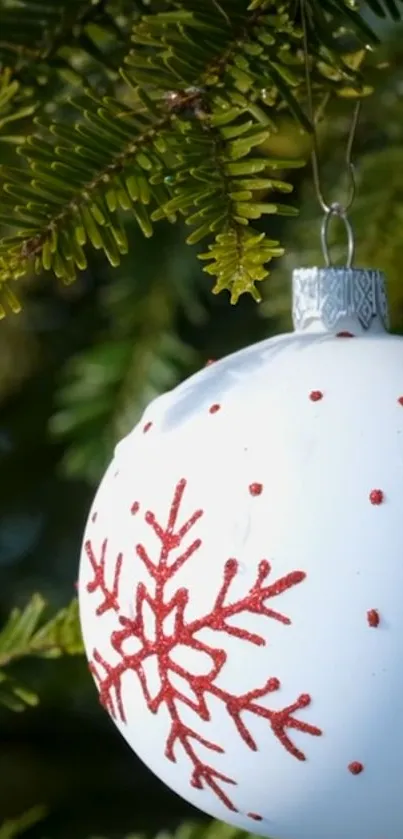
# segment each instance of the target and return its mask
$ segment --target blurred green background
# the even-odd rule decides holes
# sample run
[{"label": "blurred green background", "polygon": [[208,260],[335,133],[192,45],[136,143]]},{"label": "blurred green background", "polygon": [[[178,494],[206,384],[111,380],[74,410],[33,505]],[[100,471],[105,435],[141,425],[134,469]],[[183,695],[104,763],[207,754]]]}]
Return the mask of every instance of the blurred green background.
[{"label": "blurred green background", "polygon": [[[302,209],[298,220],[270,219],[259,226],[286,245],[286,253],[262,288],[264,299],[260,307],[245,297],[233,308],[225,295],[213,297],[209,278],[201,270],[194,249],[185,246],[183,229],[161,224],[151,240],[142,239],[137,227],[124,217],[132,250],[116,271],[92,253],[88,269],[73,286],[63,288],[50,278],[30,278],[21,285],[23,312],[0,322],[0,626],[14,606],[23,605],[35,590],[41,592],[56,611],[73,598],[81,538],[92,495],[117,440],[131,429],[149,401],[213,359],[290,328],[290,277],[293,267],[323,263],[319,247],[320,214],[313,191],[309,167],[287,173],[295,188],[292,200]],[[51,661],[32,660],[14,664],[13,673],[40,694],[40,705],[20,714],[0,709],[0,824],[41,803],[49,809],[45,820],[25,835],[57,837],[122,836],[135,830],[156,833],[190,817],[199,821],[203,817],[162,786],[131,752],[97,703],[96,692],[81,656]],[[365,102],[353,152],[357,166],[358,194],[351,216],[357,236],[357,265],[384,269],[388,279],[393,330],[403,332],[403,285],[400,274],[403,251],[403,30],[395,25],[382,33],[386,41],[381,58],[390,65],[377,75],[377,91]],[[323,184],[330,200],[343,199],[346,185],[343,157],[353,103],[343,99],[331,107],[320,129]],[[308,156],[309,143],[296,124],[285,117],[266,149],[290,157]],[[332,227],[334,259],[344,261],[343,231]],[[0,145],[0,159],[7,159],[8,147]]]}]

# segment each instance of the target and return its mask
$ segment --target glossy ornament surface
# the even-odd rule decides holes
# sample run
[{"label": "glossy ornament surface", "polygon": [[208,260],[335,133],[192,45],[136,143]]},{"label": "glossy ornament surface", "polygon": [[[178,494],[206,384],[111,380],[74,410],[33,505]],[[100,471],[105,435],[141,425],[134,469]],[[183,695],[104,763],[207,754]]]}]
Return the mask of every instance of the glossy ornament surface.
[{"label": "glossy ornament surface", "polygon": [[293,309],[295,332],[264,341],[210,366],[149,406],[140,424],[122,441],[96,495],[85,533],[79,580],[81,622],[89,663],[103,704],[137,755],[173,790],[212,816],[275,839],[402,839],[403,815],[403,339],[387,334],[387,307],[382,276],[376,272],[341,269],[305,269],[294,272]]}]

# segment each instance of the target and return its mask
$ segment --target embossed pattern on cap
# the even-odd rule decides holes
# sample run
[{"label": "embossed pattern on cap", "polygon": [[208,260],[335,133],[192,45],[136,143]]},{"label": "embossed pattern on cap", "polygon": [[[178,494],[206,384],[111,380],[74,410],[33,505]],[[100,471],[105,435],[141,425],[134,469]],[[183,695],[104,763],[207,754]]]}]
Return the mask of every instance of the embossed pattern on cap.
[{"label": "embossed pattern on cap", "polygon": [[348,329],[355,335],[367,332],[384,331],[389,327],[388,303],[383,272],[376,270],[338,267],[324,268],[300,268],[293,271],[292,282],[292,311],[294,330],[299,331],[309,329],[314,331],[335,332]]}]

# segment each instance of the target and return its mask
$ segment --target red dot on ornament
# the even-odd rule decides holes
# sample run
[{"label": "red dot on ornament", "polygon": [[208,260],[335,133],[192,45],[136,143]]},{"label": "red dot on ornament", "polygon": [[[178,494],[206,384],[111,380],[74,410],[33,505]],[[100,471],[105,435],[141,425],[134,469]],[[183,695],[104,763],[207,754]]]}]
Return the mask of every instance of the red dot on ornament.
[{"label": "red dot on ornament", "polygon": [[249,485],[249,491],[252,496],[258,496],[262,493],[263,489],[263,485],[261,483],[255,482]]},{"label": "red dot on ornament", "polygon": [[380,618],[378,610],[374,609],[371,609],[367,611],[367,620],[370,627],[374,627],[374,628],[378,627],[380,622]]},{"label": "red dot on ornament", "polygon": [[250,818],[256,821],[260,821],[264,818],[260,815],[256,813],[252,813],[252,812],[247,814],[249,818]]},{"label": "red dot on ornament", "polygon": [[133,503],[131,507],[131,511],[132,515],[135,515],[138,511],[140,506],[138,501],[137,503],[137,501]]},{"label": "red dot on ornament", "polygon": [[358,761],[354,761],[349,764],[348,769],[349,770],[351,774],[356,775],[360,774],[364,769],[364,767],[362,763]]},{"label": "red dot on ornament", "polygon": [[403,406],[403,396],[400,396],[397,401],[398,401],[399,405]]},{"label": "red dot on ornament", "polygon": [[151,421],[150,421],[146,423],[143,428],[143,433],[147,433],[151,428],[153,424]]},{"label": "red dot on ornament", "polygon": [[94,512],[91,518],[91,521],[94,522],[96,521],[97,517],[97,512]]},{"label": "red dot on ornament", "polygon": [[336,334],[336,337],[343,338],[350,338],[355,337],[354,334],[348,331],[341,331]]},{"label": "red dot on ornament", "polygon": [[217,412],[221,409],[221,406],[219,404],[215,403],[216,404],[211,405],[209,409],[209,413],[212,414],[213,414]]},{"label": "red dot on ornament", "polygon": [[383,502],[384,498],[384,494],[382,490],[378,489],[373,489],[370,493],[369,498],[372,505],[379,505]]},{"label": "red dot on ornament", "polygon": [[216,359],[212,358],[214,359],[208,359],[205,365],[205,367],[207,367],[215,363],[216,361]]},{"label": "red dot on ornament", "polygon": [[315,390],[311,392],[309,396],[310,400],[314,402],[320,401],[323,397],[323,393],[322,392],[318,390]]}]

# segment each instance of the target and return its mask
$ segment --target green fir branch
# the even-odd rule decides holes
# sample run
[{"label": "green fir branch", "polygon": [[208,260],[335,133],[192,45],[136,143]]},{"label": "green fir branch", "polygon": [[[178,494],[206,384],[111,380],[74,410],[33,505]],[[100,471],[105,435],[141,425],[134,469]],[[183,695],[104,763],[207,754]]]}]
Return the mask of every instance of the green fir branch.
[{"label": "green fir branch", "polygon": [[0,61],[7,66],[12,67],[15,73],[28,75],[32,79],[41,74],[53,64],[53,69],[57,71],[72,69],[66,57],[66,51],[74,46],[94,59],[103,63],[108,61],[107,55],[99,48],[94,27],[103,30],[106,35],[114,35],[118,40],[122,40],[122,32],[114,19],[118,13],[129,9],[128,0],[58,0],[43,0],[39,3],[32,3],[32,0],[0,0]]},{"label": "green fir branch", "polygon": [[35,705],[39,701],[36,693],[21,684],[8,670],[9,666],[26,657],[56,658],[62,655],[75,655],[83,652],[78,616],[78,603],[76,599],[51,619],[44,621],[44,616],[47,605],[45,600],[38,594],[34,594],[24,609],[15,608],[11,613],[6,623],[0,631],[0,703],[15,711],[22,711],[28,705]]},{"label": "green fir branch", "polygon": [[[377,16],[383,18],[389,17],[398,22],[402,17],[402,0],[365,0],[365,5]],[[358,11],[359,6],[357,2],[356,7]]]},{"label": "green fir branch", "polygon": [[200,255],[200,259],[212,259],[212,263],[203,270],[217,277],[217,281],[212,293],[218,293],[224,289],[229,289],[231,293],[231,302],[236,303],[242,293],[249,292],[257,302],[261,302],[261,297],[254,283],[265,279],[269,272],[264,266],[274,257],[283,255],[284,251],[277,241],[268,240],[263,233],[256,233],[249,228],[243,228],[237,225],[229,232],[218,235],[214,244],[209,246],[209,252]]},{"label": "green fir branch", "polygon": [[5,143],[17,144],[23,142],[24,138],[22,134],[9,133],[11,127],[14,129],[14,124],[33,115],[35,111],[35,104],[28,101],[21,89],[21,85],[17,79],[13,78],[10,68],[0,69],[0,144]]},{"label": "green fir branch", "polygon": [[[147,839],[258,839],[257,835],[241,830],[226,823],[216,820],[210,820],[212,821],[199,823],[195,822],[183,822],[174,830],[161,830],[155,836],[147,835]],[[124,839],[145,839],[144,834],[134,833],[130,833]],[[90,839],[102,839],[102,837],[90,837]]]},{"label": "green fir branch", "polygon": [[13,839],[20,836],[46,817],[48,811],[46,807],[38,805],[15,818],[5,820],[0,827],[0,839]]},{"label": "green fir branch", "polygon": [[158,314],[155,307],[164,302],[155,293],[149,295],[146,306],[140,307],[143,316],[150,316],[147,322],[147,336],[134,332],[133,339],[128,338],[115,341],[106,339],[94,348],[74,358],[65,370],[63,386],[59,389],[56,411],[50,423],[50,432],[59,438],[68,439],[70,444],[60,463],[65,475],[71,478],[83,477],[94,483],[98,481],[109,462],[114,446],[140,419],[149,400],[172,388],[179,383],[181,371],[186,373],[192,369],[193,354],[189,348],[169,331],[159,329],[152,315]]},{"label": "green fir branch", "polygon": [[[112,284],[101,291],[99,305],[101,318],[106,325],[91,338],[90,345],[66,364],[57,393],[55,411],[50,422],[51,433],[67,445],[61,464],[63,473],[69,477],[84,478],[94,483],[99,480],[112,456],[114,446],[140,419],[148,403],[195,371],[202,363],[197,353],[178,334],[178,319],[185,317],[192,326],[204,316],[198,298],[200,277],[194,271],[192,253],[183,247],[178,258],[177,244],[170,229],[165,232],[162,228],[158,231],[156,248],[132,233],[136,256],[118,270]],[[136,260],[142,263],[142,271],[136,274]]]},{"label": "green fir branch", "polygon": [[[37,122],[38,129],[19,150],[26,160],[27,168],[2,168],[3,194],[0,222],[18,230],[0,243],[0,277],[5,305],[16,308],[9,282],[31,271],[50,270],[66,284],[87,266],[86,244],[103,251],[114,267],[130,248],[121,218],[122,210],[131,212],[145,237],[152,234],[154,221],[181,216],[194,229],[188,238],[190,245],[206,238],[216,240],[209,248],[211,261],[206,270],[216,276],[215,291],[227,288],[234,303],[244,291],[260,298],[254,283],[267,275],[260,253],[270,259],[282,252],[278,242],[247,228],[251,221],[275,213],[295,215],[295,209],[266,197],[269,192],[290,192],[289,182],[273,177],[273,170],[286,170],[303,162],[265,159],[262,146],[276,126],[276,112],[289,109],[303,128],[310,130],[304,103],[304,63],[301,48],[301,31],[295,19],[295,3],[253,0],[247,8],[237,0],[201,5],[199,0],[172,3],[175,10],[144,15],[133,30],[134,49],[129,52],[121,74],[126,84],[121,101],[109,96],[101,97],[89,91],[74,104],[79,118],[72,126],[57,120],[49,124]],[[342,0],[327,0],[322,4],[309,0],[312,35],[312,75],[316,96],[326,92],[343,94],[346,86],[361,96],[365,89],[359,68],[344,55],[340,29],[342,23],[358,36],[377,41],[356,10]]]}]

